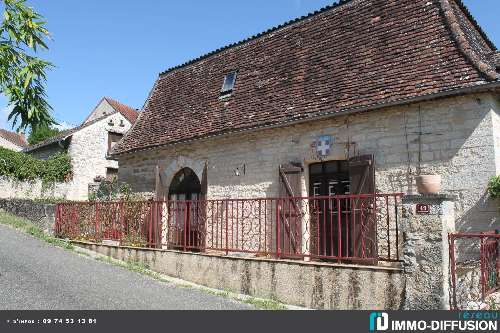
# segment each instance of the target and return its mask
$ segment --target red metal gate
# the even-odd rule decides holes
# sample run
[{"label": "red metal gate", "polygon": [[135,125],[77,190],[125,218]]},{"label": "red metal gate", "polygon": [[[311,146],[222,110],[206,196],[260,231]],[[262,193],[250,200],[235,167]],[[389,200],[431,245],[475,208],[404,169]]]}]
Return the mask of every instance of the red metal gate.
[{"label": "red metal gate", "polygon": [[455,233],[449,235],[450,277],[450,303],[452,309],[482,309],[489,305],[485,303],[488,296],[500,289],[500,283],[499,279],[500,271],[499,249],[500,237],[498,231],[481,233]]}]

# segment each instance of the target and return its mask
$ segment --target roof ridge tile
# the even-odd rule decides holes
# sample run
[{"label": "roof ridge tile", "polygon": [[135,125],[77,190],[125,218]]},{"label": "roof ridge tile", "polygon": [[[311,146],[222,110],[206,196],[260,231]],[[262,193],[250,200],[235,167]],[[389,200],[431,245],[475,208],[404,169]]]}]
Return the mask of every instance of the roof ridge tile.
[{"label": "roof ridge tile", "polygon": [[320,9],[305,15],[286,21],[283,23],[268,29],[236,42],[231,43],[226,45],[187,61],[181,64],[171,67],[161,72],[158,76],[162,76],[172,71],[192,64],[228,49],[232,48],[251,41],[278,30],[287,27],[305,20],[312,17],[323,13],[329,10],[338,8],[348,3],[352,2],[357,0],[339,0],[339,1],[330,5],[325,6]]}]

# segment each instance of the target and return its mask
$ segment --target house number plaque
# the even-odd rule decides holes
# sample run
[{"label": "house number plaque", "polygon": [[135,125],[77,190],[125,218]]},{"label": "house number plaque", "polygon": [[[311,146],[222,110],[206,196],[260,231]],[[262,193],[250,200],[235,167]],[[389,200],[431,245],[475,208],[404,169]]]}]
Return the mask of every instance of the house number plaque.
[{"label": "house number plaque", "polygon": [[417,204],[416,207],[416,213],[420,215],[426,215],[430,214],[430,205],[426,204]]}]

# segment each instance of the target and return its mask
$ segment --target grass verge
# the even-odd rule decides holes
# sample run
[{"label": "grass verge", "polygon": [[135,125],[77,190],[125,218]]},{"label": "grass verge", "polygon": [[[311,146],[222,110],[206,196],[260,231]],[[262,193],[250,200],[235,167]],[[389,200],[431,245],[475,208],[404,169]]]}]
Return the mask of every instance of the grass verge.
[{"label": "grass verge", "polygon": [[0,224],[8,226],[21,231],[34,237],[38,239],[46,242],[55,246],[63,248],[69,250],[73,250],[74,246],[70,242],[59,239],[49,235],[45,233],[42,229],[28,221],[22,218],[14,216],[5,212],[0,211]]},{"label": "grass verge", "polygon": [[217,296],[231,299],[251,305],[262,310],[286,310],[290,308],[285,305],[274,300],[255,298],[250,296],[237,294],[227,291],[223,291],[209,288],[190,283],[161,274],[151,270],[148,266],[138,262],[130,261],[120,261],[100,254],[90,255],[90,251],[81,249],[75,246],[70,242],[45,234],[42,229],[35,225],[25,219],[0,211],[0,224],[5,225],[18,230],[50,244],[71,251],[83,256],[91,257],[96,260],[117,266],[155,279],[164,282],[173,283],[178,287],[195,289]]}]

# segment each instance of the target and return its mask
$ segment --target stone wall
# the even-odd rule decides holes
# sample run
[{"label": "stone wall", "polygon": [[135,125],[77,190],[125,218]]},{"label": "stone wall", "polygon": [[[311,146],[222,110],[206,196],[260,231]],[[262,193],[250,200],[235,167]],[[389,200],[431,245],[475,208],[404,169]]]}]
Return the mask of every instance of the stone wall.
[{"label": "stone wall", "polygon": [[0,209],[17,216],[25,218],[33,223],[49,234],[53,234],[55,225],[55,204],[48,204],[29,200],[9,199],[0,199]]},{"label": "stone wall", "polygon": [[[437,173],[443,176],[443,191],[458,197],[456,204],[458,230],[489,230],[499,224],[496,204],[487,198],[486,189],[489,178],[496,174],[495,153],[494,119],[500,110],[496,98],[488,93],[443,99],[422,103],[333,118],[280,128],[263,130],[204,140],[124,155],[120,157],[119,179],[130,184],[136,192],[155,192],[155,166],[159,165],[162,173],[163,185],[167,190],[174,173],[183,167],[191,167],[202,180],[203,166],[207,163],[208,198],[236,198],[271,197],[278,195],[278,166],[292,161],[304,163],[305,168],[302,179],[302,196],[308,196],[308,165],[318,161],[311,146],[318,135],[333,135],[335,143],[328,160],[346,159],[346,142],[354,142],[349,154],[374,154],[376,159],[376,186],[378,192],[393,192],[416,193],[413,179],[416,171],[419,152],[418,133],[422,131],[422,168],[424,173]],[[238,168],[240,176],[235,175]]]},{"label": "stone wall", "polygon": [[0,199],[72,199],[73,184],[72,182],[64,183],[56,183],[45,187],[40,180],[28,182],[29,181],[19,181],[0,176]]},{"label": "stone wall", "polygon": [[346,265],[329,265],[317,263],[308,263],[297,261],[281,261],[266,259],[226,257],[204,254],[184,253],[173,251],[131,248],[100,245],[88,243],[75,242],[77,245],[120,260],[140,262],[147,265],[154,271],[209,287],[262,298],[273,299],[287,304],[319,309],[362,309],[366,310],[383,309],[401,309],[403,302],[404,279],[401,269]]},{"label": "stone wall", "polygon": [[496,102],[496,106],[494,109],[495,112],[492,113],[493,125],[494,134],[495,146],[495,152],[496,170],[496,174],[500,176],[500,97],[499,97]]}]

